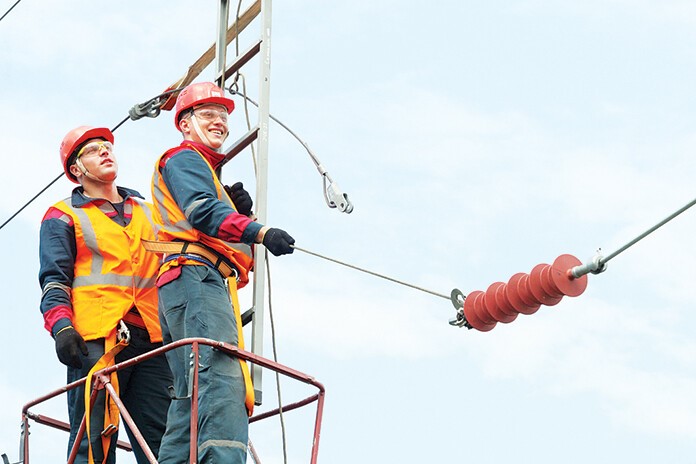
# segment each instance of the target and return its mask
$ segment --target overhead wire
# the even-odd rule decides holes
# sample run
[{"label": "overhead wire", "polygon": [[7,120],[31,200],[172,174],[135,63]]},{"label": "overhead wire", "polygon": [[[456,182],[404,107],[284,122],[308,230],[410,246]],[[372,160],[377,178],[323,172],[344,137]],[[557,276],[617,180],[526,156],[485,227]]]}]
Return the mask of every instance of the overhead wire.
[{"label": "overhead wire", "polygon": [[21,2],[21,0],[17,0],[0,18],[0,22],[1,21]]},{"label": "overhead wire", "polygon": [[294,245],[291,245],[294,249],[338,264],[363,272],[389,281],[415,289],[423,292],[449,300],[451,300],[451,296],[440,293],[415,285],[369,270],[329,257],[308,250]]},{"label": "overhead wire", "polygon": [[[27,207],[37,198],[60,179],[63,177],[64,173],[61,172],[58,176],[51,181],[13,214],[4,222],[0,225],[0,229],[1,229],[12,220]],[[119,123],[110,131],[115,132],[119,127],[129,119],[129,117],[127,117]]]},{"label": "overhead wire", "polygon": [[695,205],[696,205],[696,199],[694,199],[671,214],[631,240],[613,252],[605,256],[602,255],[601,248],[591,260],[583,264],[573,267],[570,271],[575,278],[581,277],[589,273],[598,274],[605,271],[608,262],[633,246],[663,226]]},{"label": "overhead wire", "polygon": [[[278,364],[277,347],[276,336],[271,294],[272,290],[270,266],[268,258],[268,250],[264,250],[266,261],[266,270],[268,281],[268,293],[269,315],[271,327],[271,334],[273,354],[274,361]],[[285,424],[283,412],[281,392],[280,377],[279,372],[275,372],[278,403],[278,408],[281,427],[284,463],[287,464],[287,449]]]},{"label": "overhead wire", "polygon": [[[129,111],[129,116],[127,116],[116,125],[110,132],[114,132],[121,127],[128,119],[135,120],[145,116],[154,117],[159,113],[158,105],[162,103],[162,97],[179,91],[182,89],[178,88],[176,89],[170,90],[150,99],[143,103],[135,106]],[[42,194],[63,176],[63,172],[44,187],[5,221],[0,226],[0,230],[11,221]],[[135,108],[139,108],[137,112]]]},{"label": "overhead wire", "polygon": [[[347,195],[340,190],[320,161],[306,142],[295,133],[292,129],[277,118],[269,113],[269,118],[277,123],[295,138],[306,150],[322,178],[323,188],[323,195],[328,206],[332,208],[340,207],[340,210],[349,214],[353,211],[353,205],[349,200]],[[239,92],[238,88],[234,83],[227,88],[230,93],[239,95],[244,99],[245,109],[247,100],[258,108],[259,104],[246,95],[246,87],[243,92]]]},{"label": "overhead wire", "polygon": [[675,218],[695,205],[696,205],[696,199],[694,199],[647,230],[620,248],[601,259],[601,263],[605,264],[612,259],[628,249]]}]

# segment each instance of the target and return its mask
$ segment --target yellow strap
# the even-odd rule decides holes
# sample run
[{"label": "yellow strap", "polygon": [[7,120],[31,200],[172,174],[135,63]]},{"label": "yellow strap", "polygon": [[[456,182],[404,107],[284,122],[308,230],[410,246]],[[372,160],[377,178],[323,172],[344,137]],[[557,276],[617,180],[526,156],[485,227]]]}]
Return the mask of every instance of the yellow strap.
[{"label": "yellow strap", "polygon": [[[235,278],[228,278],[228,284],[229,292],[233,307],[237,327],[238,337],[238,347],[243,350],[244,348],[244,343],[243,328],[237,292],[237,283]],[[255,395],[252,381],[247,362],[240,358],[239,360],[244,380],[246,392],[245,402],[249,417],[253,414],[253,410],[255,402]]]},{"label": "yellow strap", "polygon": [[[129,344],[125,338],[116,344],[116,328],[110,335],[105,338],[105,353],[92,368],[87,377],[84,394],[85,407],[86,429],[89,447],[88,448],[88,456],[89,464],[94,464],[92,447],[90,423],[91,409],[90,399],[91,395],[93,374],[97,371],[105,368],[114,365],[115,356]],[[119,424],[119,414],[116,404],[105,389],[104,430],[110,429],[116,431]],[[103,457],[102,463],[106,462],[110,445],[112,432],[107,435],[102,434],[101,439],[102,443]],[[114,371],[110,376],[110,381],[117,394],[119,391],[118,376]]]}]

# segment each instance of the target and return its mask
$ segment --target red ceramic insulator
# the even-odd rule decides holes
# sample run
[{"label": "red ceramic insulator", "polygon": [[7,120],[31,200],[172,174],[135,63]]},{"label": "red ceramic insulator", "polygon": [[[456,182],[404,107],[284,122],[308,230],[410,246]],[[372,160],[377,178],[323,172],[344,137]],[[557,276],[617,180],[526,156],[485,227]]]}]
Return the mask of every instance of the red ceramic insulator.
[{"label": "red ceramic insulator", "polygon": [[558,296],[554,296],[557,292],[550,293],[545,291],[542,284],[542,274],[543,270],[551,267],[551,265],[545,264],[539,264],[532,269],[528,279],[528,284],[530,291],[534,297],[544,305],[549,306],[553,306],[559,303],[562,299],[562,295]]},{"label": "red ceramic insulator", "polygon": [[489,286],[486,292],[484,302],[488,312],[497,322],[508,323],[514,321],[516,318],[518,313],[516,312],[509,314],[505,311],[499,303],[497,296],[498,290],[501,286],[505,286],[504,282],[495,282]]},{"label": "red ceramic insulator", "polygon": [[523,299],[520,293],[520,283],[522,279],[527,277],[527,274],[521,273],[517,273],[510,278],[505,290],[506,297],[516,311],[525,314],[533,314],[540,308],[540,304],[526,301],[528,300]]},{"label": "red ceramic insulator", "polygon": [[513,306],[509,300],[507,296],[507,283],[497,287],[495,294],[495,298],[498,305],[503,312],[508,315],[516,317],[519,313]]},{"label": "red ceramic insulator", "polygon": [[578,278],[573,277],[570,271],[574,267],[583,264],[578,258],[568,254],[562,254],[554,262],[550,272],[551,280],[560,293],[573,297],[578,296],[585,291],[588,281],[586,274]]},{"label": "red ceramic insulator", "polygon": [[529,274],[524,274],[519,280],[517,286],[518,292],[523,301],[527,302],[529,304],[537,305],[541,305],[542,301],[538,300],[532,293],[529,283]]},{"label": "red ceramic insulator", "polygon": [[542,270],[541,275],[541,280],[540,284],[546,293],[554,297],[560,297],[564,296],[554,284],[550,273],[553,266],[549,265]]},{"label": "red ceramic insulator", "polygon": [[474,310],[474,301],[477,295],[484,293],[480,291],[473,291],[465,298],[464,305],[464,314],[467,321],[471,326],[477,330],[484,332],[490,331],[495,327],[496,323],[490,324],[486,324],[482,321],[479,318]]},{"label": "red ceramic insulator", "polygon": [[474,301],[474,310],[477,316],[480,320],[486,324],[494,324],[498,322],[487,310],[485,300],[486,296],[485,292],[481,292],[475,296]]}]

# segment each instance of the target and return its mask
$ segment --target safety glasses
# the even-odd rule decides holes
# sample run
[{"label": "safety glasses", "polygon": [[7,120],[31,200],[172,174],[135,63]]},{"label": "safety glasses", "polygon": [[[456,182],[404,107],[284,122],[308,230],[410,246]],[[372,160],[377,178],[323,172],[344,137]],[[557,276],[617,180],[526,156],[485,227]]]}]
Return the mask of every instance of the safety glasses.
[{"label": "safety glasses", "polygon": [[192,112],[196,117],[202,120],[209,121],[215,121],[218,117],[225,123],[227,123],[228,117],[226,110],[217,110],[210,108],[204,108],[200,109],[196,109]]},{"label": "safety glasses", "polygon": [[109,153],[113,153],[113,144],[107,141],[96,141],[88,144],[82,147],[79,151],[76,156],[78,158],[83,157],[87,157],[97,155],[101,152],[102,148],[107,150]]}]

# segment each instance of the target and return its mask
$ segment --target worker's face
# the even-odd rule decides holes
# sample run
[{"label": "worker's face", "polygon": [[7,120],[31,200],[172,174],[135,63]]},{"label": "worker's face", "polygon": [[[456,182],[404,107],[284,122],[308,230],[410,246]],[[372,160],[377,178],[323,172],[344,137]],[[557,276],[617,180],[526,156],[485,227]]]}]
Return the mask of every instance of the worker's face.
[{"label": "worker's face", "polygon": [[[192,114],[181,121],[180,125],[185,138],[197,142],[202,143],[216,150],[220,148],[227,137],[228,131],[228,113],[224,106],[212,104],[206,104],[195,108]],[[195,129],[197,124],[198,130]]]},{"label": "worker's face", "polygon": [[[78,157],[87,172],[102,180],[107,182],[115,180],[118,172],[118,166],[113,153],[113,145],[109,142],[98,138],[89,140],[81,149],[78,153]],[[71,172],[76,176],[78,180],[85,180],[85,176],[81,169],[75,163],[70,168]]]}]

